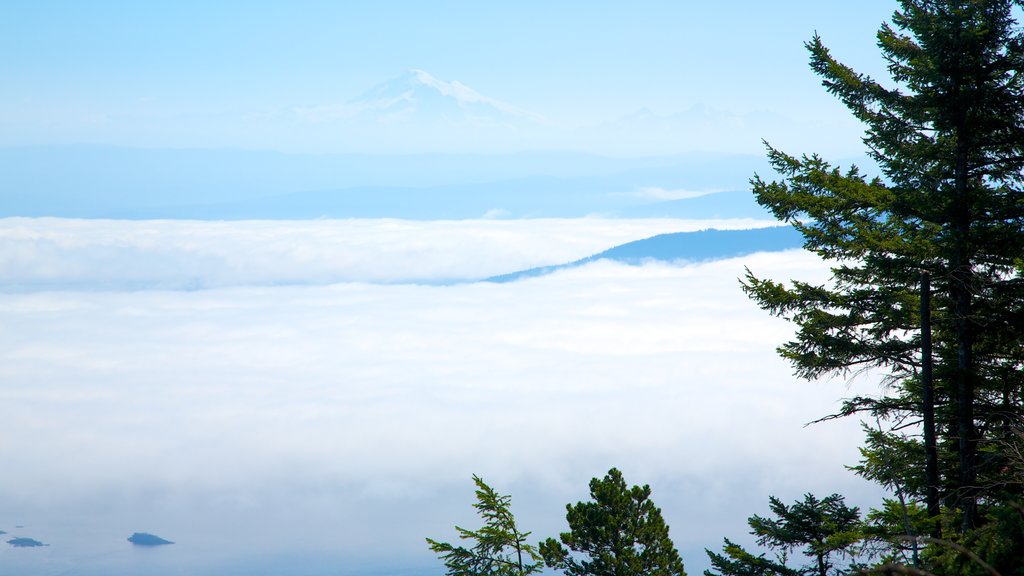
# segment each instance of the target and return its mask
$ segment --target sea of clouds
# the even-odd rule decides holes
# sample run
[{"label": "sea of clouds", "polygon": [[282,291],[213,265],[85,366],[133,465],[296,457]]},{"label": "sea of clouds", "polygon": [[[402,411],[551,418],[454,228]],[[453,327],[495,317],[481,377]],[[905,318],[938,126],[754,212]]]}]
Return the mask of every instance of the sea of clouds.
[{"label": "sea of clouds", "polygon": [[626,219],[588,218],[568,219],[423,221],[371,219],[297,221],[152,221],[0,218],[0,287],[12,290],[69,289],[108,290],[162,289],[179,290],[240,286],[363,282],[384,283],[407,282],[436,283],[478,279],[533,267],[560,264],[582,258],[623,243],[667,232],[694,231],[708,228],[731,229],[777,225],[775,221],[740,219],[724,220]]},{"label": "sea of clouds", "polygon": [[[792,336],[792,326],[759,310],[739,289],[744,266],[765,277],[827,280],[827,266],[804,251],[765,253],[711,263],[628,266],[606,261],[508,284],[456,282],[577,259],[652,234],[708,227],[709,223],[662,220],[208,222],[0,219],[0,392],[1,530],[50,543],[38,549],[0,548],[0,563],[23,575],[216,574],[443,574],[422,538],[455,539],[453,525],[475,527],[471,475],[477,473],[503,493],[511,493],[520,524],[540,539],[564,530],[564,504],[586,498],[587,482],[615,465],[630,483],[650,484],[691,574],[706,566],[703,548],[719,548],[723,536],[747,543],[746,517],[766,513],[770,493],[791,501],[806,492],[843,492],[856,504],[875,504],[877,492],[842,468],[857,461],[858,422],[841,421],[805,427],[805,423],[836,410],[843,396],[877,391],[874,380],[809,382],[797,380],[773,349]],[[150,531],[178,543],[158,550],[134,550],[123,540],[134,531]],[[717,227],[749,227],[734,220]]]}]

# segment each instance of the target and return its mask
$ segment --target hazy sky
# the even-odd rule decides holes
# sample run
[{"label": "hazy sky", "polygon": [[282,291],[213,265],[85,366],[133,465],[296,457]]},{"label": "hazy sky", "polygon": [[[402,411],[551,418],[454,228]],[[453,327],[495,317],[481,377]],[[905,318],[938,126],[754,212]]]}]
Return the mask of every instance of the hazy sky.
[{"label": "hazy sky", "polygon": [[[461,143],[471,149],[574,148],[618,154],[663,153],[698,150],[759,151],[761,138],[809,151],[849,154],[860,151],[859,128],[810,73],[803,45],[817,30],[839,58],[869,73],[885,70],[875,48],[874,33],[895,7],[892,1],[857,2],[809,0],[772,3],[745,1],[731,2],[286,2],[6,2],[0,20],[0,63],[5,87],[0,97],[0,145],[91,143],[143,146],[272,148],[293,151],[434,151],[443,143],[436,138],[374,139],[339,122],[312,122],[301,111],[344,104],[375,86],[410,69],[421,69],[446,82],[459,81],[480,93],[544,117],[547,130],[533,137]],[[656,115],[648,124],[621,120],[644,109]],[[444,141],[445,148],[458,149],[459,143]]]}]

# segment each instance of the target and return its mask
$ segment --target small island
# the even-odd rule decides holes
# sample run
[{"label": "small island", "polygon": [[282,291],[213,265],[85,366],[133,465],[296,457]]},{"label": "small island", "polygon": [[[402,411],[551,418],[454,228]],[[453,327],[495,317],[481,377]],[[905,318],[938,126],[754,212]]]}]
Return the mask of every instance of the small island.
[{"label": "small island", "polygon": [[31,538],[18,537],[10,539],[7,543],[15,547],[32,547],[49,546],[41,542]]},{"label": "small island", "polygon": [[174,542],[167,540],[152,534],[136,532],[126,539],[136,546],[156,546],[173,544]]}]

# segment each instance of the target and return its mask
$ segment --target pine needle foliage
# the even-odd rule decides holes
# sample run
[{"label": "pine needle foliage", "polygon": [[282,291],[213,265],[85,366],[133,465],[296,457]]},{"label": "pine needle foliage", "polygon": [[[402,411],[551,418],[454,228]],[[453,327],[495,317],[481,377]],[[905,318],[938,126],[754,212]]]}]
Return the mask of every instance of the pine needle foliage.
[{"label": "pine needle foliage", "polygon": [[[937,446],[938,475],[918,468],[900,476],[905,486],[921,490],[908,496],[922,500],[926,489],[938,490],[941,503],[929,496],[929,507],[937,521],[939,504],[959,514],[958,533],[984,525],[988,508],[1007,498],[1006,486],[991,482],[1006,465],[1005,459],[983,447],[1007,435],[1024,413],[1024,34],[1015,17],[1024,6],[1022,0],[901,0],[890,22],[880,28],[876,40],[891,77],[884,83],[840,63],[817,34],[807,44],[811,66],[827,91],[837,97],[865,127],[864,144],[881,172],[871,177],[855,166],[843,170],[817,155],[794,156],[768,146],[768,158],[781,179],[772,182],[755,176],[751,185],[759,203],[804,234],[805,248],[832,263],[832,282],[820,284],[766,280],[749,271],[741,284],[750,297],[768,312],[791,320],[797,327],[795,337],[778,348],[800,377],[843,376],[865,370],[881,371],[889,385],[880,396],[860,396],[847,400],[837,416],[862,414],[901,426],[934,416],[936,437],[926,433],[918,447]],[[934,380],[923,380],[921,293],[918,288],[926,274],[931,280],[930,336],[934,351]],[[901,461],[924,460],[909,453]],[[879,476],[898,476],[875,470]]]},{"label": "pine needle foliage", "polygon": [[[864,536],[859,510],[846,505],[843,497],[835,493],[822,499],[807,493],[803,499],[788,505],[772,495],[769,499],[769,506],[773,515],[768,517],[753,515],[747,521],[758,544],[767,548],[775,554],[774,559],[762,554],[756,556],[726,538],[722,555],[706,550],[714,570],[705,571],[705,576],[833,576],[847,573],[851,566],[856,568],[856,561]],[[800,566],[791,566],[790,554],[797,552],[809,559],[810,563]],[[839,560],[851,559],[850,566],[839,566]]]},{"label": "pine needle foliage", "polygon": [[460,539],[474,542],[471,547],[457,546],[427,538],[428,545],[446,565],[446,576],[524,576],[540,572],[544,565],[535,546],[527,543],[530,532],[521,532],[511,511],[511,496],[499,494],[478,476],[473,475],[477,502],[473,505],[484,522],[483,526],[477,530],[470,530],[455,526]]},{"label": "pine needle foliage", "polygon": [[686,576],[682,561],[669,535],[669,529],[650,497],[651,491],[648,485],[627,487],[620,471],[613,467],[603,479],[593,478],[589,484],[592,501],[568,504],[566,517],[571,531],[560,534],[559,540],[550,538],[540,544],[540,550],[548,566],[562,571],[569,576]]}]

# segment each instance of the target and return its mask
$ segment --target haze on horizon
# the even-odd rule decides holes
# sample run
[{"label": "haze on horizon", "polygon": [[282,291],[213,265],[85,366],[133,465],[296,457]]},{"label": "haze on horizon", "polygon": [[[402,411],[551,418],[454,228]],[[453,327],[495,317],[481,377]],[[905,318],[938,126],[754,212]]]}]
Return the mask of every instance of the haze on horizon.
[{"label": "haze on horizon", "polygon": [[[868,73],[885,70],[874,51],[873,34],[893,10],[889,2],[847,3],[803,0],[782,5],[749,1],[726,3],[637,2],[628,4],[577,2],[554,3],[380,2],[365,4],[314,2],[279,4],[182,2],[171,5],[72,2],[18,3],[5,6],[0,24],[0,67],[5,73],[5,89],[0,96],[0,146],[90,144],[159,148],[246,148],[311,153],[505,152],[558,149],[627,156],[704,152],[761,154],[761,138],[783,148],[848,156],[860,153],[859,128],[810,73],[802,44],[818,31],[841,59]],[[448,86],[457,85],[522,113],[511,122],[421,122],[352,114],[363,96],[412,70],[422,71]]]}]

